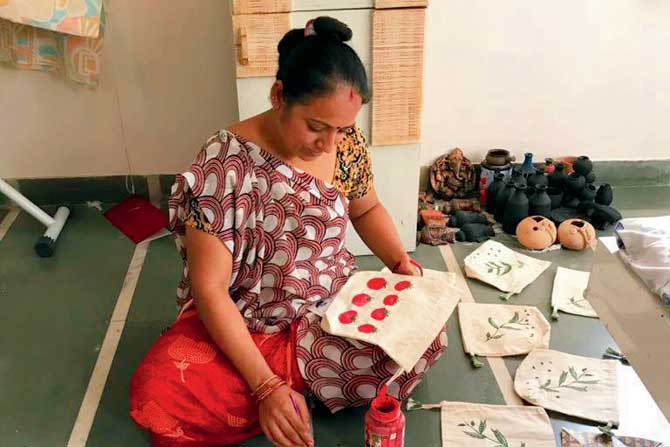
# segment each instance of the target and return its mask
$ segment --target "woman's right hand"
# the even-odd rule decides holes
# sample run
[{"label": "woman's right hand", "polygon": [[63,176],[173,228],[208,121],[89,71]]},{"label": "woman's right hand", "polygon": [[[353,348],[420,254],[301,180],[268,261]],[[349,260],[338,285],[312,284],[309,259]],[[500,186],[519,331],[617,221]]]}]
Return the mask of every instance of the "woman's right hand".
[{"label": "woman's right hand", "polygon": [[[303,395],[291,389],[287,384],[279,388],[259,403],[259,415],[261,428],[273,444],[283,447],[312,447],[314,443],[310,430],[309,414]],[[300,411],[300,416],[293,405],[291,398],[295,401]]]}]

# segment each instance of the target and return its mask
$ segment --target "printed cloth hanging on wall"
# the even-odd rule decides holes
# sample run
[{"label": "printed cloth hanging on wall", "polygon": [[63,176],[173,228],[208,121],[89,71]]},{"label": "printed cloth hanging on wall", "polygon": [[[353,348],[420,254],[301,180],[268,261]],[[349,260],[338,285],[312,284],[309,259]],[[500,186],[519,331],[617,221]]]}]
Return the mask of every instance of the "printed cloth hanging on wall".
[{"label": "printed cloth hanging on wall", "polygon": [[504,292],[509,292],[500,298],[508,299],[511,295],[520,293],[526,286],[532,282],[552,264],[547,261],[543,261],[518,253],[495,241],[489,240],[465,258],[465,271],[467,276],[489,284]]},{"label": "printed cloth hanging on wall", "polygon": [[637,274],[651,290],[655,294],[660,296],[664,304],[670,305],[670,215],[650,218],[631,218],[622,220],[614,227],[620,256]]},{"label": "printed cloth hanging on wall", "polygon": [[56,72],[73,81],[94,87],[98,84],[105,20],[102,0],[0,0],[0,61],[20,69]]},{"label": "printed cloth hanging on wall", "polygon": [[462,289],[454,286],[450,274],[433,277],[412,277],[380,272],[362,271],[354,274],[337,294],[327,310],[321,324],[324,331],[331,334],[361,341],[379,346],[405,371],[409,371],[413,368],[444,326],[463,295]]},{"label": "printed cloth hanging on wall", "polygon": [[458,313],[465,352],[471,355],[497,357],[526,354],[536,348],[549,348],[551,327],[549,323],[535,306],[523,306],[473,303],[459,303],[458,308]]},{"label": "printed cloth hanging on wall", "polygon": [[601,433],[585,432],[577,432],[562,427],[561,434],[561,447],[661,447],[663,443],[640,438],[621,436],[610,436]]},{"label": "printed cloth hanging on wall", "polygon": [[619,420],[618,401],[618,361],[595,359],[571,355],[552,350],[538,349],[531,352],[517,369],[514,384],[515,391],[522,398],[532,404],[562,413],[590,420],[618,425]]},{"label": "printed cloth hanging on wall", "polygon": [[552,301],[553,317],[557,319],[559,310],[567,313],[589,317],[598,318],[597,314],[587,299],[585,298],[584,293],[589,284],[590,273],[561,267],[558,267],[554,280],[552,295]]},{"label": "printed cloth hanging on wall", "polygon": [[494,405],[458,402],[448,402],[444,401],[439,404],[431,405],[415,405],[413,409],[426,409],[441,408],[441,434],[443,447],[457,446],[462,447],[554,447],[556,443],[552,427],[548,416],[545,410],[539,407]]}]

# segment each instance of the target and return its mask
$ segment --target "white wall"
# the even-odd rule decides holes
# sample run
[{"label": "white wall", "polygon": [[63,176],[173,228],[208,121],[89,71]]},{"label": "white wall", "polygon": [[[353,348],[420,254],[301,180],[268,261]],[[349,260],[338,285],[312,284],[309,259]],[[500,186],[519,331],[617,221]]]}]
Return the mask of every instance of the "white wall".
[{"label": "white wall", "polygon": [[237,119],[237,104],[232,53],[231,19],[227,0],[199,0],[195,2],[169,2],[159,6],[151,0],[114,0],[110,5],[107,32],[104,38],[101,81],[97,89],[91,90],[47,73],[21,71],[0,65],[0,176],[6,178],[115,175],[129,173],[124,147],[127,149],[131,173],[136,174],[173,173],[185,168],[209,135]]},{"label": "white wall", "polygon": [[451,148],[460,146],[473,161],[480,162],[488,149],[499,147],[511,149],[521,159],[523,152],[530,150],[538,156],[587,154],[598,160],[617,159],[670,159],[670,0],[524,0],[504,1],[478,0],[431,0],[427,15],[423,129],[421,164],[426,165]]},{"label": "white wall", "polygon": [[[506,147],[519,155],[530,149],[538,156],[587,153],[598,159],[670,159],[670,0],[516,0],[509,2],[474,0],[431,0],[427,16],[423,123],[422,166],[453,147],[460,146],[472,160],[479,162],[489,148]],[[223,0],[199,0],[195,2],[170,2],[170,7],[157,8],[151,0],[114,0],[110,6],[109,25],[104,44],[101,87],[90,91],[44,73],[20,71],[0,66],[0,177],[8,178],[126,174],[128,169],[123,148],[127,147],[133,174],[172,173],[183,168],[209,133],[238,119],[228,2]]]}]

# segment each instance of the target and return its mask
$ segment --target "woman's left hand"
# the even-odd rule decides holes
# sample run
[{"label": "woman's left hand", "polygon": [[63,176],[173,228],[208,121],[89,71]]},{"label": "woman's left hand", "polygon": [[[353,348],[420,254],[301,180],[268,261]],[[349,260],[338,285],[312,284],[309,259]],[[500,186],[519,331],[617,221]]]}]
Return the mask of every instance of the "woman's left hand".
[{"label": "woman's left hand", "polygon": [[421,265],[416,261],[411,258],[407,253],[403,253],[402,257],[400,259],[393,268],[392,272],[396,274],[406,275],[413,276],[423,276],[423,269]]}]

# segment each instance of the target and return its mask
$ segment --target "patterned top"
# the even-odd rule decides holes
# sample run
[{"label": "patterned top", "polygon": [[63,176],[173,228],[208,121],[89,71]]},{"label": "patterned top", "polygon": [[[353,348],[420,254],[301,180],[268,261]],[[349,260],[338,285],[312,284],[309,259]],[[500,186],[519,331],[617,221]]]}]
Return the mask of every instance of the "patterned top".
[{"label": "patterned top", "polygon": [[[187,252],[182,240],[186,225],[193,223],[218,237],[231,252],[233,260],[230,294],[240,310],[250,331],[272,333],[288,329],[291,323],[305,314],[312,303],[334,295],[346,281],[354,266],[354,257],[343,247],[348,221],[348,200],[340,189],[301,170],[290,166],[248,141],[223,129],[208,140],[189,169],[176,177],[169,203],[170,227],[174,232],[184,263],[183,275],[178,288],[178,301],[183,307],[190,306],[193,300],[188,272]],[[364,188],[350,186],[346,191],[354,197],[363,192]],[[348,179],[355,178],[350,168]]]}]

